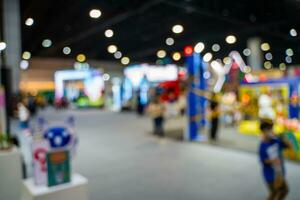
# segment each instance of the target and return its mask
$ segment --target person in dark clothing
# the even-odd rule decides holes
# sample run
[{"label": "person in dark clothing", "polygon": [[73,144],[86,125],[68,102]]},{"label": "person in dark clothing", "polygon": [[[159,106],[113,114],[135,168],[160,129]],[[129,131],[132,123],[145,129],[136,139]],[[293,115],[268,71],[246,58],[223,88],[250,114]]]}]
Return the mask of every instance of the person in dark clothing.
[{"label": "person in dark clothing", "polygon": [[217,139],[217,134],[219,123],[219,104],[216,98],[215,94],[214,94],[211,101],[210,106],[211,125],[210,132],[210,138],[212,141],[216,141]]}]

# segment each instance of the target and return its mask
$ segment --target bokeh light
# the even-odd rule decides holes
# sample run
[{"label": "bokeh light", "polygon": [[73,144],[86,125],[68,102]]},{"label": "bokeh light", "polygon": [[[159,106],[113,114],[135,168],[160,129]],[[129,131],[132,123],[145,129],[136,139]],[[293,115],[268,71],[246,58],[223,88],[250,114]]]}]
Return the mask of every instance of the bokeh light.
[{"label": "bokeh light", "polygon": [[296,37],[297,36],[297,32],[293,27],[290,31],[290,35],[293,37]]},{"label": "bokeh light", "polygon": [[272,68],[272,63],[270,61],[266,61],[265,63],[264,61],[264,68],[269,70],[270,69]]},{"label": "bokeh light", "polygon": [[29,68],[29,62],[26,60],[21,60],[20,65],[20,69],[25,70]]},{"label": "bokeh light", "polygon": [[182,33],[184,29],[182,25],[176,24],[178,25],[174,25],[172,28],[172,31],[177,34],[178,34]]},{"label": "bokeh light", "polygon": [[261,44],[261,50],[264,51],[269,51],[270,50],[270,46],[269,43],[265,43]]},{"label": "bokeh light", "polygon": [[80,62],[85,62],[86,60],[86,56],[83,54],[78,54],[76,58],[77,61]]},{"label": "bokeh light", "polygon": [[34,23],[34,19],[32,18],[27,18],[25,22],[25,25],[28,26],[32,26]]},{"label": "bokeh light", "polygon": [[244,56],[250,56],[251,54],[251,50],[248,48],[244,49],[243,52]]},{"label": "bokeh light", "polygon": [[272,61],[273,57],[272,53],[269,52],[265,54],[265,59],[270,61],[271,59]]},{"label": "bokeh light", "polygon": [[166,51],[164,50],[159,50],[157,53],[157,57],[160,58],[162,58],[166,57]]},{"label": "bokeh light", "polygon": [[234,35],[230,35],[225,38],[227,39],[225,39],[228,44],[234,44],[237,40],[235,36]]},{"label": "bokeh light", "polygon": [[120,51],[116,51],[114,54],[114,58],[119,59],[122,57],[122,53]]},{"label": "bokeh light", "polygon": [[279,69],[283,71],[286,70],[286,64],[284,63],[280,63],[279,65]]},{"label": "bokeh light", "polygon": [[52,45],[52,41],[49,39],[44,39],[42,42],[42,46],[46,48],[50,47]]},{"label": "bokeh light", "polygon": [[128,65],[130,63],[130,59],[128,57],[124,57],[121,59],[121,63],[124,65]]},{"label": "bokeh light", "polygon": [[168,46],[172,46],[174,43],[175,42],[173,38],[170,37],[165,40],[167,41],[165,41]]},{"label": "bokeh light", "polygon": [[109,45],[107,49],[108,52],[112,54],[116,52],[117,52],[118,49],[116,45]]},{"label": "bokeh light", "polygon": [[178,52],[174,52],[172,56],[173,60],[175,61],[179,61],[181,58],[181,54]]},{"label": "bokeh light", "polygon": [[90,10],[89,14],[91,18],[94,18],[95,19],[100,17],[102,13],[101,12],[99,9],[94,9]]},{"label": "bokeh light", "polygon": [[114,34],[113,30],[109,29],[107,29],[104,34],[105,36],[105,37],[109,38],[113,37]]},{"label": "bokeh light", "polygon": [[221,48],[219,44],[213,44],[212,49],[212,51],[216,52],[220,51]]},{"label": "bokeh light", "polygon": [[209,52],[207,53],[203,56],[203,60],[204,62],[208,62],[211,61],[212,57],[213,59],[213,55]]},{"label": "bokeh light", "polygon": [[200,42],[199,42],[195,45],[194,50],[196,53],[200,53],[204,50],[205,46],[204,43]]},{"label": "bokeh light", "polygon": [[1,51],[5,50],[7,46],[5,42],[0,42],[0,51]]},{"label": "bokeh light", "polygon": [[286,55],[291,57],[292,55],[293,57],[294,53],[292,49],[291,48],[287,48],[289,49],[286,49]]},{"label": "bokeh light", "polygon": [[63,52],[65,55],[69,55],[71,52],[71,48],[69,47],[65,47],[63,48]]},{"label": "bokeh light", "polygon": [[24,51],[22,55],[22,58],[25,60],[29,60],[31,57],[31,53],[28,51]]}]

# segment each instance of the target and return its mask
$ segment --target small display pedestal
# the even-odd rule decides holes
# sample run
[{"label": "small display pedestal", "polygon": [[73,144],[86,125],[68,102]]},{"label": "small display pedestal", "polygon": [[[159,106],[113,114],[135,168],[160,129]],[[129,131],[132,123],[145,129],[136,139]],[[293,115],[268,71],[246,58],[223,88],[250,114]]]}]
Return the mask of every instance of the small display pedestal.
[{"label": "small display pedestal", "polygon": [[0,180],[1,178],[0,185],[0,199],[7,200],[19,200],[21,191],[22,175],[21,159],[21,155],[17,148],[13,148],[13,149],[5,151],[0,151]]},{"label": "small display pedestal", "polygon": [[84,177],[78,174],[74,174],[73,173],[72,178],[70,183],[60,185],[51,187],[43,186],[36,186],[33,179],[28,179],[23,182],[23,185],[22,196],[21,200],[75,200],[73,199],[80,200],[88,200],[87,188],[88,180]]}]

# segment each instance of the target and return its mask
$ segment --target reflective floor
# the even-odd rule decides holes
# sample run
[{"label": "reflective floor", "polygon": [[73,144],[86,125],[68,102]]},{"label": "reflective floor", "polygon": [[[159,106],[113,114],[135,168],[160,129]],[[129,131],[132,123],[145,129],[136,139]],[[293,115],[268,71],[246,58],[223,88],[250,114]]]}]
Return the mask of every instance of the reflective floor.
[{"label": "reflective floor", "polygon": [[[75,115],[77,128],[80,138],[80,144],[74,166],[74,170],[89,178],[89,194],[91,200],[136,200],[151,200],[155,199],[168,200],[218,200],[239,200],[243,199],[260,200],[265,199],[267,191],[260,175],[260,167],[256,154],[205,144],[181,142],[168,139],[160,139],[152,136],[148,132],[151,128],[151,122],[146,118],[139,118],[131,113],[114,113],[107,111],[84,110],[80,111],[62,111],[58,112],[48,111],[43,113],[49,121],[62,119],[71,114]],[[299,200],[300,194],[300,165],[288,161],[287,165],[288,179],[291,191],[287,199]]]}]

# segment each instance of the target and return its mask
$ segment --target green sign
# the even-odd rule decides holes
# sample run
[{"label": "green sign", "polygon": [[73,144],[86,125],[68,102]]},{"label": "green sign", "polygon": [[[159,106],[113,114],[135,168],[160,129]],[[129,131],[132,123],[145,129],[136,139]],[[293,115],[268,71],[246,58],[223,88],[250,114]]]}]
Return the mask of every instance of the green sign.
[{"label": "green sign", "polygon": [[70,181],[71,172],[70,167],[70,158],[69,151],[58,151],[54,152],[51,152],[47,153],[47,160],[48,180],[48,186],[54,186],[65,183],[69,183]]}]

